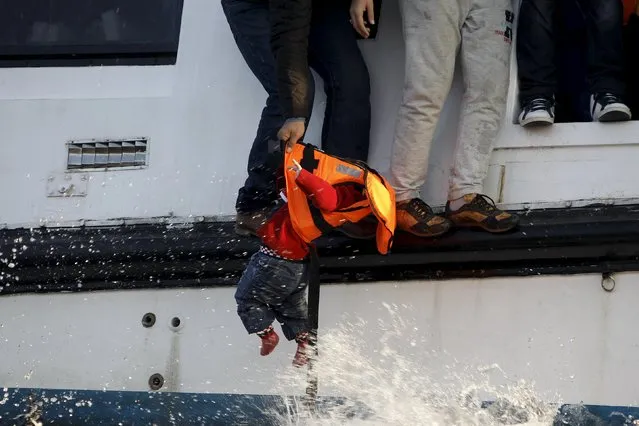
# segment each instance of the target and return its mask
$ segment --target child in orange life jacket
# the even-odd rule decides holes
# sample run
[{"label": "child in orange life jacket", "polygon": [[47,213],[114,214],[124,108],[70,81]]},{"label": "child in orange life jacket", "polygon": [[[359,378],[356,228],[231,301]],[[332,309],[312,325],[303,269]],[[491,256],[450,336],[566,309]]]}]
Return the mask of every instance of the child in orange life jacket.
[{"label": "child in orange life jacket", "polygon": [[[297,349],[293,361],[294,366],[301,367],[308,362],[307,349],[308,341],[307,306],[305,291],[308,284],[308,270],[309,248],[307,244],[294,230],[287,204],[283,204],[257,232],[263,243],[258,252],[253,255],[239,282],[235,295],[237,303],[237,312],[249,334],[256,333],[261,340],[260,354],[264,356],[270,354],[279,342],[279,337],[271,324],[276,318],[281,324],[284,335],[289,341],[293,340],[297,341]],[[297,186],[301,189],[317,208],[325,212],[332,212],[338,209],[342,209],[365,199],[361,189],[352,184],[333,186],[322,179],[301,168],[298,162],[293,160],[295,166],[289,168],[286,172],[295,174]]]}]

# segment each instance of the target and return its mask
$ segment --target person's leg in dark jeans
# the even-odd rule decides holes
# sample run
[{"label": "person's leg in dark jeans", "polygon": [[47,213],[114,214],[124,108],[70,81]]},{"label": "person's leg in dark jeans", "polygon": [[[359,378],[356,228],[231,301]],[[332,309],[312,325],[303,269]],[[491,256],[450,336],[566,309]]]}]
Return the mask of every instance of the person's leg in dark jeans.
[{"label": "person's leg in dark jeans", "polygon": [[[371,116],[370,93],[370,83],[368,70],[359,48],[354,30],[349,21],[348,2],[331,3],[315,8],[309,39],[309,64],[322,78],[327,99],[322,132],[322,149],[329,154],[349,159],[367,161],[369,151]],[[375,229],[377,220],[364,220],[357,224],[347,223],[340,227],[339,231],[353,238],[369,238],[375,234],[369,232],[370,224]]]},{"label": "person's leg in dark jeans", "polygon": [[627,93],[628,102],[635,120],[639,117],[639,16],[634,12],[630,17],[624,29],[624,42],[626,66],[625,80],[628,86]]},{"label": "person's leg in dark jeans", "polygon": [[630,119],[630,109],[622,102],[625,95],[624,70],[623,32],[623,5],[621,0],[580,0],[586,17],[588,37],[588,70],[590,89],[592,94],[591,103],[591,112],[593,120],[605,122],[614,121],[625,121]]},{"label": "person's leg in dark jeans", "polygon": [[369,72],[359,48],[354,30],[349,21],[348,2],[336,3],[315,7],[309,39],[309,64],[322,77],[327,98],[325,114],[322,131],[322,149],[327,153],[341,157],[366,161],[368,160],[371,117]]},{"label": "person's leg in dark jeans", "polygon": [[546,125],[554,123],[554,96],[557,76],[555,62],[555,46],[554,31],[556,12],[556,0],[522,0],[519,13],[517,43],[517,52],[519,87],[519,102],[522,110],[518,120],[522,126]]},{"label": "person's leg in dark jeans", "polygon": [[243,187],[239,190],[236,205],[237,216],[236,223],[236,233],[243,235],[251,235],[265,221],[270,210],[274,207],[278,197],[275,180],[278,164],[270,160],[274,158],[269,152],[277,138],[277,133],[285,121],[280,108],[277,89],[276,66],[270,43],[271,37],[268,2],[255,2],[244,0],[222,0],[222,6],[239,49],[248,66],[267,92],[266,104],[262,112],[256,135],[249,155],[247,168],[248,176]]},{"label": "person's leg in dark jeans", "polygon": [[[358,46],[353,28],[349,23],[348,9],[335,4],[329,4],[315,9],[309,39],[309,64],[323,79],[327,96],[327,103],[322,132],[322,148],[329,154],[366,161],[368,156],[370,123],[370,88],[368,71]],[[267,3],[256,3],[245,0],[223,0],[222,5],[239,48],[247,63],[268,93],[267,101],[249,157],[248,166],[249,178],[239,192],[236,207],[237,214],[236,231],[244,235],[253,234],[264,221],[277,198],[275,180],[277,165],[270,162],[269,148],[277,138],[277,133],[284,121],[279,105],[275,65],[270,44],[270,32]]]},{"label": "person's leg in dark jeans", "polygon": [[555,94],[556,105],[555,114],[556,112],[555,123],[591,122],[592,118],[590,112],[590,90],[587,77],[587,53],[588,49],[586,19],[578,0],[565,0],[557,3],[557,11],[555,32],[556,36],[557,78],[557,86]]}]

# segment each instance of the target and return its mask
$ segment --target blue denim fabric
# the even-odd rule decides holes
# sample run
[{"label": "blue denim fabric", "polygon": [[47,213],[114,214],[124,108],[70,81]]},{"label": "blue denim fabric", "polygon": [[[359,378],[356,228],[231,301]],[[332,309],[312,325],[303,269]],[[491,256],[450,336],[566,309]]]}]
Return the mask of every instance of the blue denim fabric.
[{"label": "blue denim fabric", "polygon": [[276,319],[280,322],[285,337],[289,340],[293,340],[297,333],[308,330],[307,317],[308,313],[306,297],[306,288],[308,284],[308,263],[294,262],[281,259],[257,252],[251,258],[238,284],[235,296],[237,304],[237,312],[249,334],[255,333],[268,327]]}]

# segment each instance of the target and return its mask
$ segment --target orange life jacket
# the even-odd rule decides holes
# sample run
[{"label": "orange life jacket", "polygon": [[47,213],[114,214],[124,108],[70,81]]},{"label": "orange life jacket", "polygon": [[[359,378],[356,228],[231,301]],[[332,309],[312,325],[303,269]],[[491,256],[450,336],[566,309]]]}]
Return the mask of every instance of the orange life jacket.
[{"label": "orange life jacket", "polygon": [[[284,162],[286,185],[286,197],[293,227],[300,237],[308,243],[347,222],[354,223],[372,214],[378,219],[376,234],[376,243],[378,251],[382,254],[387,254],[391,248],[396,224],[395,194],[393,189],[380,174],[362,162],[343,159],[327,154],[310,144],[297,143],[291,153],[286,153]],[[288,167],[294,167],[294,158],[306,170],[321,178],[333,186],[346,183],[361,185],[366,199],[344,208],[331,212],[322,212],[311,204],[305,193],[296,185],[295,173],[287,173]]]}]

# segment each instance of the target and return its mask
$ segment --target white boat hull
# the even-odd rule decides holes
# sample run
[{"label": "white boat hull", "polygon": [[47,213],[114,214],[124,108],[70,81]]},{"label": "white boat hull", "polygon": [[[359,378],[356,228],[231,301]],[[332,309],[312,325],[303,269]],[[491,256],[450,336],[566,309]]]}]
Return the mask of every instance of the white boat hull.
[{"label": "white boat hull", "polygon": [[[639,273],[616,274],[613,292],[603,290],[601,274],[433,281],[386,282],[322,286],[320,313],[320,340],[350,322],[354,348],[366,348],[364,355],[371,368],[380,368],[385,348],[391,347],[432,383],[444,383],[450,370],[469,375],[468,379],[483,377],[496,387],[516,384],[520,379],[534,385],[534,393],[547,402],[604,406],[636,406],[639,393],[639,371],[633,367],[639,357],[639,347],[627,332],[639,319],[634,303],[639,296]],[[0,298],[0,356],[3,361],[0,383],[7,388],[49,392],[74,390],[81,391],[70,399],[75,402],[106,393],[134,392],[139,405],[145,407],[139,396],[162,398],[149,388],[149,377],[159,372],[165,381],[158,393],[174,393],[205,398],[237,398],[249,395],[303,395],[303,387],[277,380],[287,375],[295,345],[283,341],[270,357],[258,357],[258,339],[247,335],[235,312],[234,287],[196,289],[138,290],[23,295]],[[319,376],[320,395],[347,396],[341,384]],[[156,315],[156,323],[147,329],[141,323],[146,312]],[[173,328],[172,319],[180,318],[180,326]],[[12,404],[5,404],[0,410],[15,409]],[[183,411],[193,413],[186,404]]]}]

